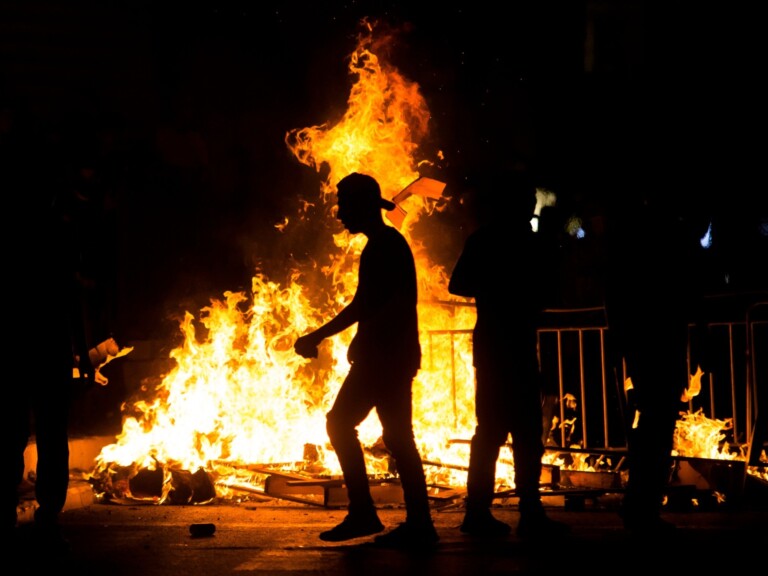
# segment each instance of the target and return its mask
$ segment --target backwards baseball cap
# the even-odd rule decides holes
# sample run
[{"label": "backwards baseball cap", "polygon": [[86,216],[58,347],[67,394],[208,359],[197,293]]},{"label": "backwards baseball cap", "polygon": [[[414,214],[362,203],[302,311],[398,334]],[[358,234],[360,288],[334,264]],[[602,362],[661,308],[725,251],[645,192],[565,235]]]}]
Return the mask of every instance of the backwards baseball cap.
[{"label": "backwards baseball cap", "polygon": [[346,176],[339,181],[337,185],[337,190],[338,196],[356,202],[367,205],[374,205],[382,209],[389,211],[396,209],[395,203],[385,199],[381,195],[381,190],[378,182],[372,176],[355,172]]}]

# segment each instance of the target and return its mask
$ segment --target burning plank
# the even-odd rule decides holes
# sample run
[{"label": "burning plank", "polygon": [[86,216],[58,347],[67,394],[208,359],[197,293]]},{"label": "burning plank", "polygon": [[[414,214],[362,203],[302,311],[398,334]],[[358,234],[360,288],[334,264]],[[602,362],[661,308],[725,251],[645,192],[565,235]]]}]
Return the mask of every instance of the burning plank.
[{"label": "burning plank", "polygon": [[305,476],[290,474],[281,472],[271,474],[266,478],[264,486],[264,493],[274,498],[289,500],[313,505],[324,506],[326,498],[324,486],[316,481],[307,482],[308,478]]},{"label": "burning plank", "polygon": [[564,487],[577,488],[587,488],[599,490],[620,490],[623,488],[621,476],[619,472],[611,471],[594,471],[578,470],[560,469],[560,485]]},{"label": "burning plank", "polygon": [[397,206],[391,211],[387,212],[386,217],[396,228],[401,229],[407,213],[402,207],[401,203],[411,196],[416,195],[437,200],[441,198],[446,184],[435,179],[424,177],[419,177],[391,199]]},{"label": "burning plank", "polygon": [[[281,473],[272,473],[265,481],[264,493],[274,498],[283,499],[331,508],[339,508],[348,506],[348,500],[346,487],[342,478],[309,478],[299,475]],[[402,489],[399,480],[394,478],[380,480],[374,479],[370,480],[371,494],[376,504],[396,505],[403,503]]]}]

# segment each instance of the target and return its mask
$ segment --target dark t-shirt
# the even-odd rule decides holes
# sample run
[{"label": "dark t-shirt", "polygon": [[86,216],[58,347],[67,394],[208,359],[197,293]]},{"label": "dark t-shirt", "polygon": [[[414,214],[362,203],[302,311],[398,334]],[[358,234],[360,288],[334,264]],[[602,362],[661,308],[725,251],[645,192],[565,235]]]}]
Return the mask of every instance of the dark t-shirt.
[{"label": "dark t-shirt", "polygon": [[350,362],[363,363],[388,371],[401,369],[414,375],[420,367],[421,353],[418,330],[417,295],[417,283],[415,263],[410,247],[404,237],[394,227],[388,226],[369,238],[360,258],[357,290],[354,297],[360,307],[357,331],[349,348],[348,355]]},{"label": "dark t-shirt", "polygon": [[551,287],[547,287],[545,271],[553,263],[547,259],[544,245],[533,231],[522,225],[517,228],[497,226],[481,227],[469,237],[452,273],[448,291],[457,295],[474,298],[477,309],[477,317],[473,335],[473,347],[475,366],[497,361],[504,363],[510,360],[509,356],[517,351],[525,355],[531,355],[531,347],[535,348],[536,332]]}]

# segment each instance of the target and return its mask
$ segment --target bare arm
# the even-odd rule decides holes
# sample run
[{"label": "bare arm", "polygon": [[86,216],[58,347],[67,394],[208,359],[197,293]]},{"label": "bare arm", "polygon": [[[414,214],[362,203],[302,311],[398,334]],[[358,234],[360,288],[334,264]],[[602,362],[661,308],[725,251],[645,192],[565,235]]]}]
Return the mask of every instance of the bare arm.
[{"label": "bare arm", "polygon": [[359,318],[358,306],[357,301],[354,299],[333,318],[317,329],[309,333],[298,338],[294,345],[295,351],[300,355],[306,358],[316,358],[318,354],[318,346],[324,339],[340,333],[357,322]]}]

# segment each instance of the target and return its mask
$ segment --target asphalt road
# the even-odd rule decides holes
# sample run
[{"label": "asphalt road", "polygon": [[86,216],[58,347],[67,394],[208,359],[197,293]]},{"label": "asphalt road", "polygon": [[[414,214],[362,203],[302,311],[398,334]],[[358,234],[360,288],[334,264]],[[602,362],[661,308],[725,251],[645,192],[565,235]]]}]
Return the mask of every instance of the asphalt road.
[{"label": "asphalt road", "polygon": [[[274,499],[217,502],[203,505],[162,505],[95,502],[66,510],[62,518],[64,531],[73,549],[61,558],[36,549],[28,541],[30,525],[21,526],[22,543],[15,552],[25,556],[15,574],[58,573],[82,576],[149,576],[274,575],[289,574],[348,576],[563,574],[646,574],[657,569],[669,573],[752,573],[765,563],[768,540],[768,508],[763,504],[723,510],[670,512],[664,516],[678,525],[680,533],[674,538],[656,541],[638,541],[625,532],[616,511],[617,501],[608,496],[586,501],[582,510],[556,503],[546,506],[551,517],[571,524],[573,533],[563,541],[524,542],[515,535],[489,542],[464,536],[458,529],[464,512],[460,504],[433,508],[433,515],[441,540],[436,551],[416,553],[376,548],[369,537],[341,543],[325,543],[317,535],[341,521],[346,511]],[[405,519],[402,506],[382,508],[379,516],[389,529]],[[495,510],[496,516],[515,526],[519,517],[515,503],[502,503]],[[194,537],[189,530],[192,525],[211,523],[216,527],[212,536]]]}]

